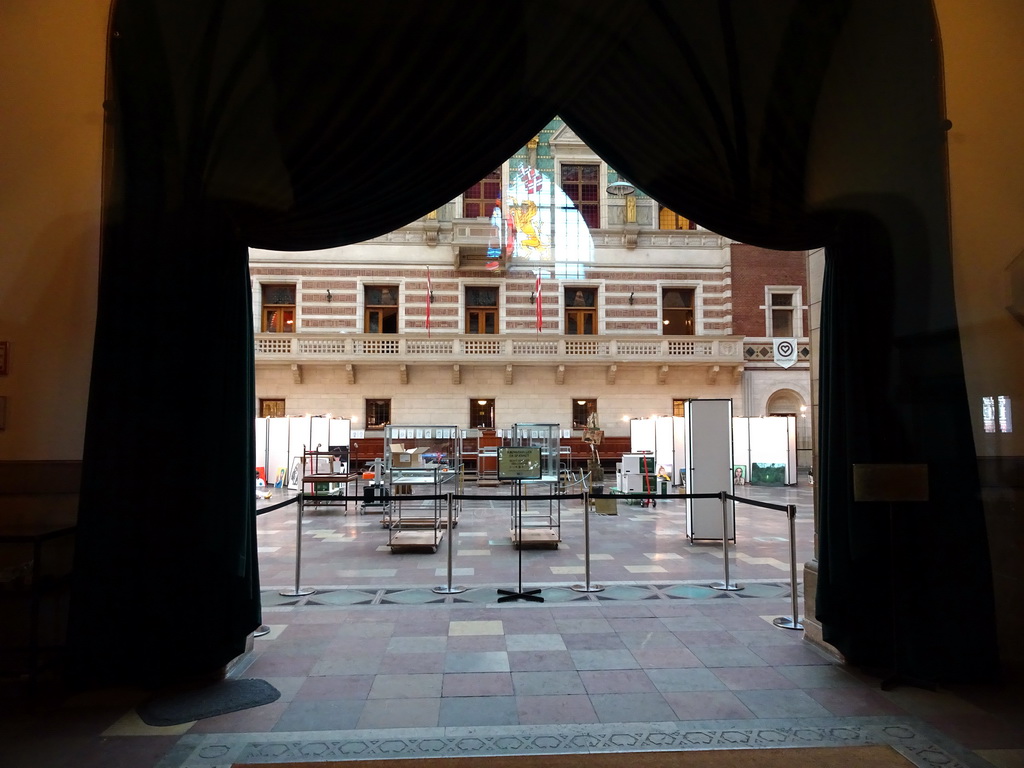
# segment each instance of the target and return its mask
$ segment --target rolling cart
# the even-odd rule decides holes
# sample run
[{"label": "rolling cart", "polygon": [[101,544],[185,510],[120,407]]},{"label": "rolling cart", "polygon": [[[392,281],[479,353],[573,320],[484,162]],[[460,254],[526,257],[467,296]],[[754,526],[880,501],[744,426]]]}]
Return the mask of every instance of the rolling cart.
[{"label": "rolling cart", "polygon": [[372,477],[363,488],[363,496],[360,506],[361,513],[366,514],[379,509],[382,513],[382,521],[384,525],[388,525],[391,500],[390,491],[383,478],[382,463],[380,459],[376,459],[373,466]]}]

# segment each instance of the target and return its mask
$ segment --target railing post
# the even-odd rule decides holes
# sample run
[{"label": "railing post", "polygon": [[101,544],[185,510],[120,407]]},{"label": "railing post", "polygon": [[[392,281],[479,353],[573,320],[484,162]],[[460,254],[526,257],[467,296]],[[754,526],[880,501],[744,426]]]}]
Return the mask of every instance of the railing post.
[{"label": "railing post", "polygon": [[293,590],[283,590],[278,593],[283,596],[290,596],[294,597],[312,595],[316,590],[312,588],[300,588],[301,561],[301,548],[304,499],[304,486],[300,485],[297,508],[296,521],[296,548],[295,571],[295,585]]},{"label": "railing post", "polygon": [[453,493],[447,493],[447,531],[448,535],[447,556],[447,585],[438,586],[433,588],[433,593],[446,594],[456,594],[464,592],[468,589],[463,586],[452,586],[453,568],[453,543],[454,533],[453,510]]},{"label": "railing post", "polygon": [[795,528],[796,505],[790,503],[787,507],[787,514],[789,521],[790,556],[792,611],[791,617],[779,617],[773,620],[773,624],[778,627],[794,630],[802,630],[803,626],[799,619],[797,591]]},{"label": "railing post", "polygon": [[723,591],[738,591],[744,588],[730,581],[729,564],[728,537],[729,530],[728,521],[728,504],[729,496],[724,490],[719,494],[722,502],[723,518],[723,535],[722,539],[723,543],[724,581],[711,584],[711,588]]},{"label": "railing post", "polygon": [[583,490],[584,512],[584,543],[585,583],[573,585],[571,589],[578,592],[599,592],[604,590],[604,586],[592,584],[590,580],[591,564],[590,541],[590,528],[589,524],[590,514],[590,495],[588,490],[584,486]]}]

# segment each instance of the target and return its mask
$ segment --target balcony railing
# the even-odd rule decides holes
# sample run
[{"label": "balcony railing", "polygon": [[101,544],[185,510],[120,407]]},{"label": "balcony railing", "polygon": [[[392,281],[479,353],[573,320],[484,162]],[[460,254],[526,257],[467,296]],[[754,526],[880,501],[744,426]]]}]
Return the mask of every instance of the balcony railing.
[{"label": "balcony railing", "polygon": [[436,338],[373,334],[285,334],[265,333],[255,335],[255,354],[257,362],[305,363],[362,362],[443,362],[447,363],[470,362],[517,363],[532,362],[613,363],[637,362],[706,365],[743,365],[742,336],[715,337],[697,336],[654,337],[461,335]]}]

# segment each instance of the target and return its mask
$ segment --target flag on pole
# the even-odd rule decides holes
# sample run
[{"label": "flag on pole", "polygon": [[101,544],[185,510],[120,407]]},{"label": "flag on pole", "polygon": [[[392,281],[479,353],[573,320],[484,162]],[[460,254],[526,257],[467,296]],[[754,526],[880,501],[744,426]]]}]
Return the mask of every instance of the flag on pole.
[{"label": "flag on pole", "polygon": [[426,289],[427,293],[426,298],[426,326],[428,337],[430,339],[431,321],[432,290],[429,266],[426,270]]},{"label": "flag on pole", "polygon": [[537,273],[535,285],[535,295],[536,299],[535,303],[536,313],[536,329],[539,334],[541,331],[543,320],[542,297],[542,289],[541,274],[539,270]]}]

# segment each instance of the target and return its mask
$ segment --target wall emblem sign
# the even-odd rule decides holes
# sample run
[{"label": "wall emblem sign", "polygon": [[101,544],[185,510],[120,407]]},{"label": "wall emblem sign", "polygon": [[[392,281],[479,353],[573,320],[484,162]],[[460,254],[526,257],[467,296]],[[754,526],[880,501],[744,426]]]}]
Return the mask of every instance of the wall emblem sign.
[{"label": "wall emblem sign", "polygon": [[784,368],[788,368],[795,364],[796,360],[796,339],[774,339],[774,359],[777,364]]}]

